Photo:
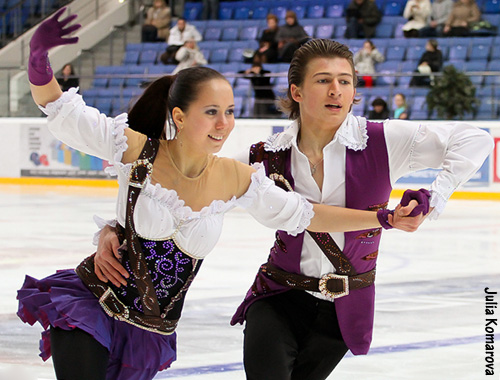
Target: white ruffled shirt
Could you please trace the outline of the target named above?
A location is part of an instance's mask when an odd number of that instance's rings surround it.
[[[224,214],[237,206],[243,207],[259,222],[273,229],[283,229],[294,235],[303,231],[308,226],[313,215],[312,205],[297,193],[288,193],[274,185],[273,181],[266,177],[264,167],[259,164],[254,167],[258,170],[252,175],[250,186],[244,195],[238,198],[234,197],[230,201],[215,200],[208,206],[197,212],[191,210],[178,196],[175,190],[165,188],[158,184],[152,184],[148,178],[138,198],[134,213],[134,220],[136,231],[139,235],[148,239],[162,240],[173,238],[178,246],[187,254],[196,258],[203,258],[213,249],[221,234]],[[124,227],[125,222],[128,182],[131,164],[122,164],[121,159],[128,146],[124,130],[128,127],[126,114],[111,118],[99,113],[97,109],[87,106],[74,88],[63,94],[59,99],[40,108],[48,115],[48,127],[55,137],[73,148],[109,161],[118,177],[119,188],[117,203],[117,221]],[[98,225],[103,226],[103,221],[98,219]]]
[[[390,179],[392,186],[401,177],[415,171],[430,168],[442,169],[430,187],[431,194],[430,205],[435,208],[428,218],[436,219],[443,210],[448,199],[456,188],[470,179],[479,168],[493,148],[493,141],[488,133],[468,124],[460,122],[446,122],[431,125],[401,120],[385,120],[384,131],[388,153],[390,174]],[[291,147],[292,174],[295,182],[295,190],[313,203],[319,203],[345,207],[345,179],[346,149],[363,150],[367,145],[366,118],[349,115],[340,127],[332,141],[323,148],[324,177],[323,188],[321,192],[312,176],[308,159],[297,147],[298,122],[294,121],[284,132],[271,136],[266,143],[266,150],[277,151]],[[318,278],[336,270],[309,235],[305,233],[300,266],[302,274]],[[343,250],[345,242],[343,233],[331,233],[339,248]],[[249,163],[248,150],[237,157],[241,162]],[[327,299],[319,293],[310,293],[317,297]]]

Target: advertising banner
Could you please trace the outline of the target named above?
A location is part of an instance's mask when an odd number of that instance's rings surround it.
[[[496,137],[494,140],[495,144],[493,154],[493,181],[496,182],[500,182],[500,138]]]
[[[21,129],[20,169],[21,177],[60,177],[83,178],[110,178],[103,170],[110,164],[107,161],[91,156],[85,154],[69,147],[53,137],[45,124],[42,125],[34,123]]]

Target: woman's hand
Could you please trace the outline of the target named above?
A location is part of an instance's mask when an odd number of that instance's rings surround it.
[[[119,251],[120,245],[119,241],[114,229],[109,226],[105,226],[100,233],[98,245],[94,260],[95,272],[97,276],[101,281],[106,282],[110,281],[114,285],[118,287],[122,285],[126,285],[129,274],[121,264],[121,255]]]
[[[28,68],[28,75],[30,83],[37,86],[42,86],[47,84],[53,79],[53,73],[48,58],[48,51],[52,48],[58,46],[77,43],[78,37],[67,38],[66,36],[79,29],[82,25],[78,24],[67,26],[70,23],[78,16],[76,15],[71,15],[60,21],[57,19],[65,12],[66,8],[62,8],[50,18],[41,23],[33,35],[30,42],[30,54]]]

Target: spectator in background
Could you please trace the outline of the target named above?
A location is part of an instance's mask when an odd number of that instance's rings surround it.
[[[171,20],[171,9],[166,4],[164,0],[154,0],[153,6],[148,9],[146,19],[142,28],[142,42],[153,42],[166,41],[169,36],[169,31]]]
[[[373,109],[369,111],[368,118],[368,119],[373,120],[384,120],[389,118],[389,114],[390,114],[388,107],[388,106],[385,100],[379,97],[378,97],[373,100],[372,104],[371,104]]]
[[[68,63],[63,66],[63,67],[61,71],[62,77],[58,78],[57,81],[60,86],[62,91],[66,91],[74,87],[74,88],[79,87],[79,78],[75,76],[74,68],[72,64]]]
[[[254,96],[255,100],[254,105],[254,112],[253,116],[256,118],[269,118],[280,114],[275,105],[276,98],[271,84],[271,77],[265,75],[270,73],[270,71],[264,69],[262,65],[264,62],[264,54],[255,54],[253,61],[252,66],[246,70],[240,71],[239,74],[245,74],[245,79],[250,79],[254,92]]]
[[[379,50],[375,46],[371,40],[366,40],[363,45],[362,49],[359,50],[354,56],[354,63],[356,71],[359,75],[358,80],[358,87],[372,87],[375,83],[375,79],[371,75],[376,73],[375,64],[382,62],[386,59]]]
[[[345,34],[345,38],[374,38],[376,27],[380,22],[382,18],[382,15],[376,4],[373,0],[352,0],[344,12],[346,12],[347,26]]]
[[[443,58],[441,50],[438,47],[438,42],[434,39],[429,39],[426,44],[426,51],[422,55],[420,59],[418,64],[417,71],[422,74],[430,74],[433,72],[437,72],[441,71],[443,64]],[[413,77],[410,83],[410,86],[430,86],[432,79],[430,75],[428,76],[417,76]]]
[[[393,117],[395,119],[408,119],[409,117],[409,108],[406,102],[406,98],[403,94],[399,93],[398,93],[394,96],[393,101],[394,108]]]
[[[259,40],[259,48],[255,55],[260,55],[263,63],[273,63],[277,62],[278,56],[278,43],[276,39],[277,34],[279,29],[279,21],[276,15],[272,14],[268,14],[266,18],[267,24],[267,28],[263,31],[261,36]]]
[[[199,49],[195,40],[191,39],[191,40],[186,41],[184,45],[176,52],[175,59],[179,62],[177,66],[171,74],[175,74],[179,71],[186,68],[206,65],[207,61],[203,54]]]
[[[186,21],[184,18],[179,18],[177,22],[176,26],[170,29],[170,34],[168,40],[168,46],[165,52],[161,55],[160,59],[164,64],[175,63],[179,63],[175,58],[175,54],[184,45],[186,41],[191,40],[198,42],[202,40],[202,36],[195,26],[188,23]]]
[[[202,18],[203,20],[212,19],[218,19],[219,0],[202,0],[203,5],[202,12]]]
[[[431,5],[430,0],[409,0],[406,4],[403,14],[403,17],[409,21],[403,25],[403,32],[405,37],[410,38],[414,38],[419,37],[419,30],[426,26],[427,20],[431,13]]]
[[[453,5],[453,0],[434,0],[431,6],[431,14],[425,27],[419,30],[419,37],[439,37],[443,36],[443,29],[448,18],[451,12]]]
[[[300,47],[301,43],[308,39],[309,37],[302,26],[298,22],[297,17],[295,12],[290,10],[286,12],[285,20],[285,24],[279,28],[276,34],[276,40],[278,48],[278,61],[290,63],[295,50]]]
[[[443,29],[443,33],[445,37],[452,36],[468,36],[470,33],[469,25],[473,22],[478,22],[481,17],[481,13],[475,1],[476,0],[457,0],[454,4],[451,12],[447,20]]]

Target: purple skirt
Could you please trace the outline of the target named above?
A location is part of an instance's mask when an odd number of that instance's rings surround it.
[[[157,372],[168,368],[176,358],[176,334],[168,335],[163,335],[141,329],[108,316],[101,307],[97,299],[87,288],[73,270],[64,270],[40,280],[27,276],[22,287],[18,292],[19,308],[17,314],[22,321],[31,325],[38,321],[45,328],[40,343],[40,356],[46,361],[51,355],[49,326],[57,327],[67,330],[78,328],[90,334],[101,344],[108,349],[110,353],[107,378],[119,380],[131,379],[138,380],[151,380]]]

